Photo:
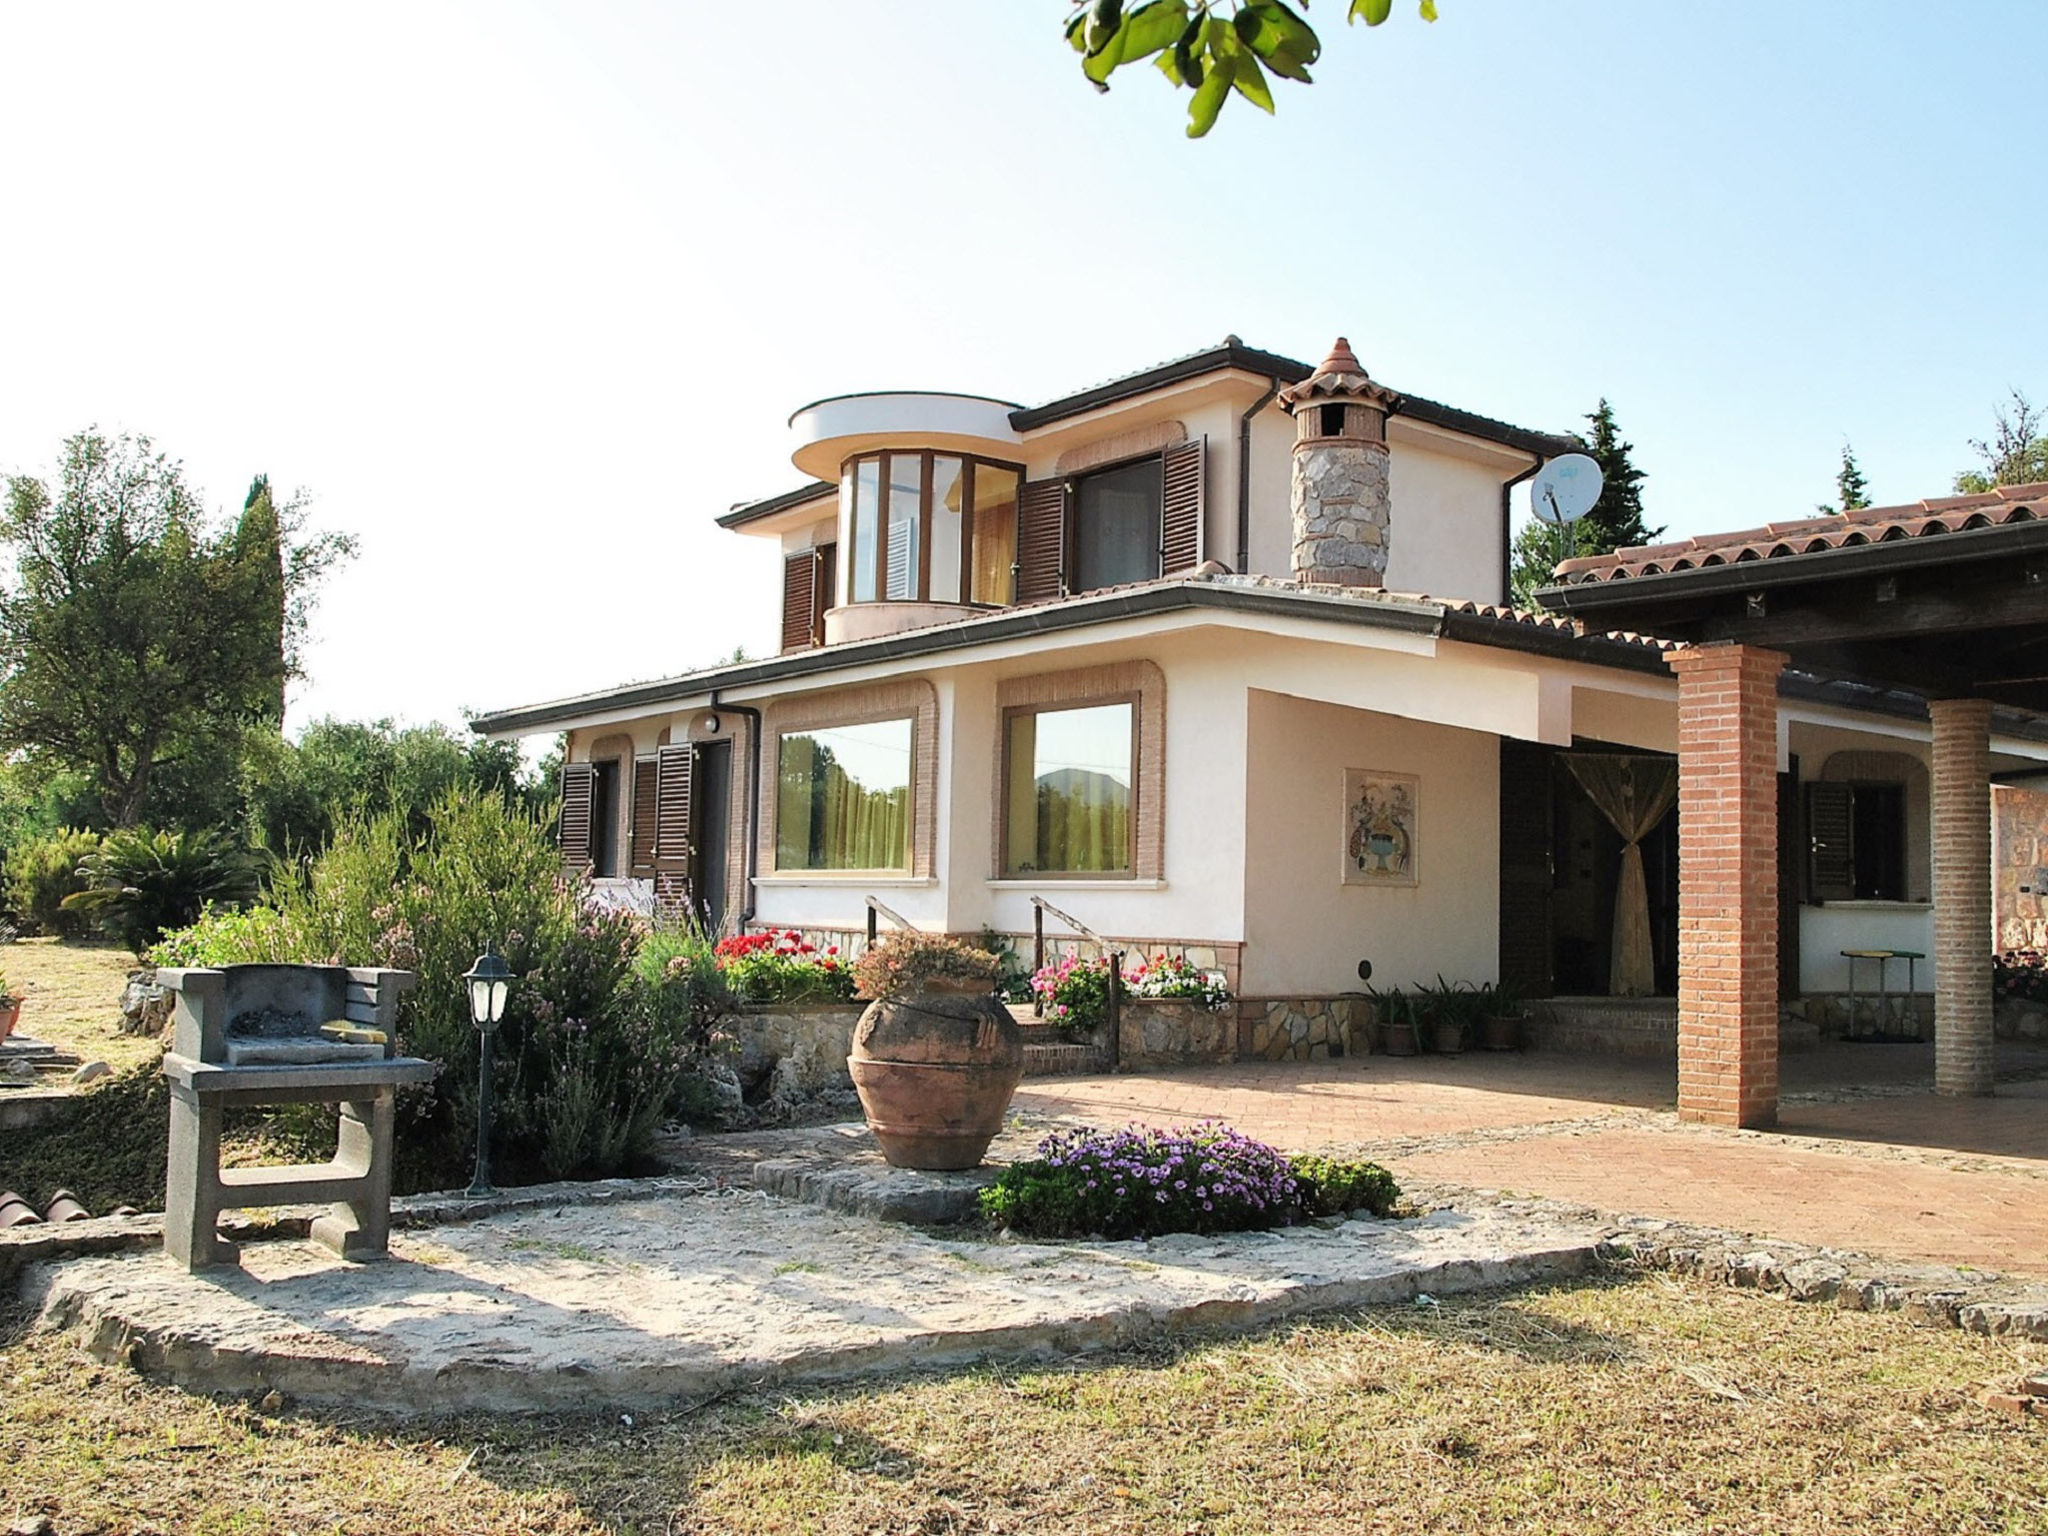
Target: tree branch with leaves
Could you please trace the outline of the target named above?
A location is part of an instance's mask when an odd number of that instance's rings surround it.
[[[1308,68],[1320,59],[1321,39],[1304,17],[1281,0],[1153,0],[1127,9],[1121,0],[1089,0],[1075,9],[1065,26],[1069,43],[1082,55],[1084,76],[1105,93],[1114,71],[1152,58],[1169,83],[1192,91],[1187,135],[1198,139],[1210,131],[1228,99],[1235,93],[1271,115],[1276,110],[1268,73],[1305,85],[1313,82]],[[1379,26],[1390,17],[1394,0],[1349,0],[1346,22]],[[1425,22],[1437,20],[1436,0],[1418,0],[1418,12]]]

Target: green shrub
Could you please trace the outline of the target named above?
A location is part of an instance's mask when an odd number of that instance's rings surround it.
[[[254,863],[245,852],[216,831],[155,831],[123,829],[109,833],[80,866],[88,886],[65,897],[60,909],[93,914],[112,936],[140,955],[168,930],[192,924],[211,906],[240,907],[255,899],[259,885]]]
[[[473,1153],[478,1046],[462,975],[491,940],[516,975],[495,1045],[493,1168],[503,1182],[622,1173],[636,1167],[682,1080],[711,1048],[724,993],[691,964],[670,975],[667,955],[652,976],[635,970],[644,930],[638,918],[594,904],[587,881],[564,878],[548,825],[487,791],[454,791],[436,801],[427,834],[413,839],[397,812],[344,824],[329,847],[305,867],[281,870],[269,895],[270,915],[210,913],[187,931],[167,935],[150,956],[161,963],[216,965],[251,961],[374,964],[413,970],[420,979],[399,1010],[397,1045],[443,1066],[433,1086],[402,1099],[400,1177],[406,1188],[447,1188],[465,1179]]]
[[[18,920],[37,933],[66,937],[81,937],[96,931],[96,920],[90,912],[63,909],[64,899],[87,888],[89,881],[79,872],[81,864],[100,849],[100,835],[89,831],[67,828],[19,843],[7,852],[6,865],[6,901]]]
[[[1295,1176],[1302,1210],[1310,1216],[1332,1216],[1362,1210],[1381,1217],[1391,1214],[1400,1199],[1399,1187],[1390,1172],[1375,1163],[1354,1159],[1336,1159],[1308,1154],[1294,1156],[1290,1161]]]

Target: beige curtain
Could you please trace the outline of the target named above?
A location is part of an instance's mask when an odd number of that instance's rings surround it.
[[[1582,789],[1624,841],[1616,898],[1609,993],[1623,997],[1647,996],[1655,990],[1655,973],[1648,895],[1640,843],[1664,818],[1677,796],[1677,764],[1670,758],[1614,754],[1567,754],[1564,759]]]

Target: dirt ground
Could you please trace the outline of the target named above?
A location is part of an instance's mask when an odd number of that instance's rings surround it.
[[[80,1056],[82,1061],[102,1060],[117,1071],[155,1058],[156,1040],[122,1034],[119,1002],[128,972],[138,965],[132,953],[118,945],[77,943],[37,937],[0,947],[0,964],[10,988],[24,1000],[16,1031]]]

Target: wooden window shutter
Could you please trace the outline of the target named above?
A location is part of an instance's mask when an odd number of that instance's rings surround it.
[[[1202,533],[1205,505],[1205,438],[1174,445],[1163,452],[1163,491],[1161,529],[1161,574],[1172,574],[1194,569],[1202,560]]]
[[[655,856],[659,862],[686,861],[690,856],[692,771],[695,751],[688,743],[661,747],[657,755],[656,822]]]
[[[785,653],[810,647],[814,642],[813,630],[817,609],[817,558],[813,550],[785,557],[781,642],[781,651]]]
[[[635,761],[633,768],[630,866],[633,874],[640,875],[652,872],[655,864],[658,805],[657,792],[658,782],[657,759],[641,758]]]
[[[1066,588],[1066,540],[1068,516],[1068,499],[1065,481],[1054,479],[1023,484],[1018,502],[1018,575],[1015,598],[1019,604],[1062,597]]]
[[[812,645],[823,645],[825,640],[824,618],[826,613],[834,604],[836,596],[837,570],[837,543],[823,545],[814,550],[815,561],[812,588],[813,601],[811,623]]]
[[[1851,900],[1855,894],[1853,787],[1849,784],[1818,782],[1806,785],[1806,830],[1808,838],[1808,896],[1815,902]]]
[[[562,767],[562,801],[558,822],[558,841],[564,868],[579,873],[587,869],[591,860],[592,807],[595,775],[593,765],[586,763],[568,763]]]

